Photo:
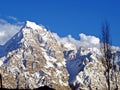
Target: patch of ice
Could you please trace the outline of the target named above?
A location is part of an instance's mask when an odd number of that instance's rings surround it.
[[[58,67],[64,66],[62,64],[62,63],[59,62],[57,63]]]
[[[47,64],[46,68],[53,67],[54,67],[52,63],[48,61],[45,63]]]

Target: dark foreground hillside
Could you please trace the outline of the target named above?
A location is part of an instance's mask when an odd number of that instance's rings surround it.
[[[34,90],[56,90],[47,86],[42,86],[44,87],[40,87],[32,90]],[[17,89],[12,89],[0,88],[0,90],[2,89],[3,90],[19,90]],[[19,89],[22,90],[30,90],[32,89]]]

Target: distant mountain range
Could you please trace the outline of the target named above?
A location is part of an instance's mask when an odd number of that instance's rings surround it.
[[[58,38],[55,33],[53,33],[45,28],[44,26],[38,25],[34,22],[26,21],[26,23],[23,28],[2,46],[0,46],[0,73],[2,76],[2,84],[4,88],[15,89],[15,88],[24,89],[31,89],[38,88],[43,86],[47,86],[51,88],[53,88],[57,90],[71,90],[69,89],[78,90],[106,90],[107,87],[105,75],[105,68],[102,63],[101,60],[101,54],[98,45],[98,39],[95,40],[97,41],[92,43],[95,44],[88,47],[84,46],[84,42],[79,42],[80,45],[76,45],[75,42],[69,41],[70,37],[66,38],[68,40],[63,41]],[[119,71],[120,59],[120,54],[119,50],[115,50],[114,53],[116,57],[115,58],[115,62],[118,68],[117,70],[118,70],[116,74],[118,76],[117,81],[120,90],[120,75]],[[112,80],[112,72],[111,74],[111,80],[112,88],[116,86],[114,84],[114,80]]]

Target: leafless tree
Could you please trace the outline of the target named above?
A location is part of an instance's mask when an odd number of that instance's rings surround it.
[[[106,70],[105,74],[108,87],[108,90],[110,90],[110,71],[112,64],[111,66],[112,54],[111,44],[110,37],[109,29],[110,31],[108,23],[105,23],[102,27],[102,34],[101,43],[102,41],[101,46],[101,51],[103,55],[103,63]]]

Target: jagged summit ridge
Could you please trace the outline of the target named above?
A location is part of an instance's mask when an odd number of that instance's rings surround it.
[[[42,30],[42,26],[38,25],[34,22],[28,21],[26,21],[25,26],[25,27],[32,28],[34,30]]]
[[[16,34],[8,41],[7,42],[4,46],[5,48],[3,49],[7,49],[9,45],[11,47],[13,47],[10,49],[14,49],[19,47],[17,46],[21,47],[22,45],[27,46],[32,45],[32,44],[37,42],[35,41],[39,41],[36,43],[43,43],[42,41],[44,41],[44,43],[50,40],[52,39],[55,40],[53,34],[52,36],[51,32],[46,30],[47,29],[42,26],[36,24],[36,23],[28,21],[26,21],[26,22],[22,29]],[[4,51],[7,52],[9,51]]]
[[[32,37],[33,34],[38,33],[42,35],[42,33],[44,33],[48,31],[42,26],[38,25],[34,22],[26,21],[25,25],[24,26],[21,31],[24,37],[29,36],[26,38]]]

